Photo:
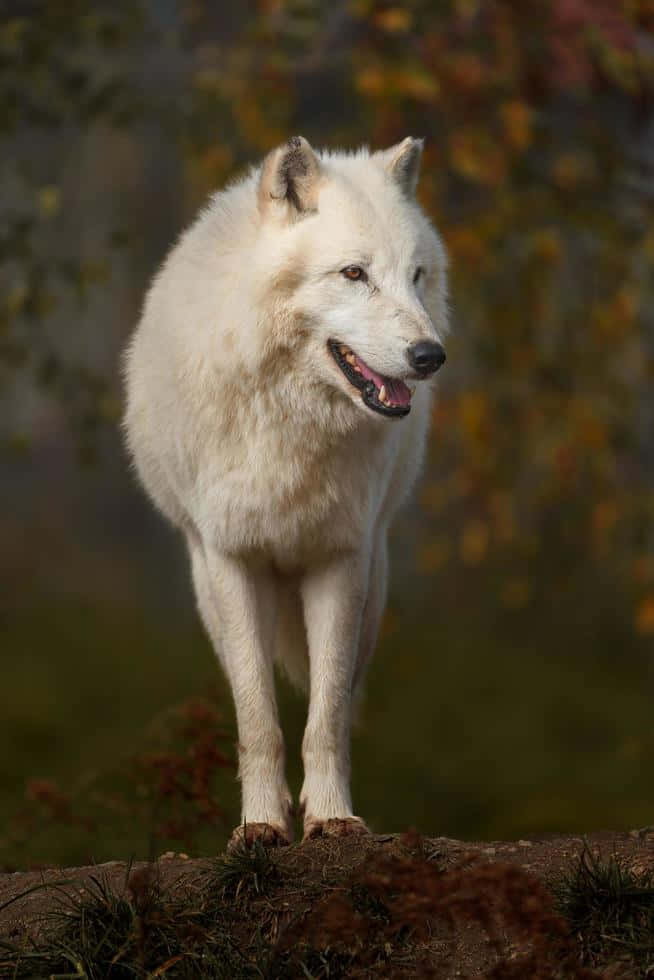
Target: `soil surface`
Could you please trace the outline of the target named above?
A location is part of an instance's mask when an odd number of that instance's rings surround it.
[[[476,977],[565,976],[626,978],[634,975],[626,967],[576,973],[570,961],[569,972],[536,972],[528,958],[550,927],[549,890],[560,875],[575,866],[585,845],[603,860],[613,857],[636,872],[654,871],[654,826],[625,833],[595,832],[586,836],[551,836],[507,842],[464,842],[443,837],[429,838],[415,834],[322,838],[275,850],[272,857],[280,872],[280,883],[273,893],[241,903],[242,921],[239,925],[244,942],[255,927],[264,929],[270,943],[288,951],[299,941],[316,949],[335,948],[339,942],[359,944],[359,952],[345,972],[315,973],[319,976]],[[119,895],[128,894],[130,874],[146,865],[115,861],[95,866],[0,874],[0,943],[22,944],[26,939],[40,942],[52,927],[52,913],[62,907],[62,896],[81,902],[96,878],[104,882]],[[201,892],[211,861],[168,852],[148,867],[165,892],[191,900]],[[375,959],[364,952],[376,942],[379,949]],[[429,917],[428,929],[420,927],[420,915]],[[394,917],[404,931],[400,942],[398,927],[391,928]],[[501,900],[493,912],[494,896],[501,894]],[[238,893],[231,903],[232,912],[239,903]],[[364,894],[367,905],[351,897]],[[560,949],[551,956],[566,958]]]

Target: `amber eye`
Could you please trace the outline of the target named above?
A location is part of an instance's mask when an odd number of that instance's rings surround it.
[[[363,281],[366,277],[364,270],[359,266],[355,265],[351,265],[342,269],[341,272],[346,278],[352,281]]]
[[[424,267],[418,267],[415,272],[413,278],[413,283],[417,285],[420,279],[424,274]]]

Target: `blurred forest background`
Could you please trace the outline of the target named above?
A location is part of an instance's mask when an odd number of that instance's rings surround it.
[[[316,145],[385,147],[409,134],[427,138],[420,198],[445,238],[451,256],[454,327],[434,416],[429,463],[419,491],[394,531],[392,595],[353,746],[355,807],[378,832],[417,827],[425,833],[487,839],[536,833],[644,826],[654,821],[653,637],[654,633],[654,1],[646,0],[244,0],[237,4],[182,0],[3,0],[0,28],[0,644],[0,865],[81,862],[176,850],[215,853],[238,818],[233,716],[227,690],[195,613],[184,551],[135,484],[121,447],[119,353],[135,322],[148,280],[178,232],[210,193],[292,134],[301,133]],[[281,696],[292,780],[297,789],[304,704],[282,683]]]

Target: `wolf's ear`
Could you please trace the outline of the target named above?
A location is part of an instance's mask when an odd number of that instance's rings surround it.
[[[299,213],[315,210],[317,198],[317,191],[322,172],[321,164],[309,143],[302,137],[296,136],[270,153],[263,162],[258,191],[259,210],[263,214],[271,208],[283,208],[286,213]]]
[[[407,197],[414,197],[416,190],[419,176],[424,140],[411,137],[407,137],[401,142],[384,151],[380,155],[385,169],[390,177],[400,188]]]

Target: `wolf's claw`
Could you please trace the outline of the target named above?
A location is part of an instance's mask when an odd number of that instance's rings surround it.
[[[309,820],[306,825],[303,840],[313,839],[324,836],[360,836],[370,834],[370,830],[360,818],[356,817],[348,817],[346,818],[334,818],[326,820]]]
[[[288,846],[291,842],[290,838],[282,827],[261,822],[241,824],[235,828],[227,845],[227,851],[232,852],[244,847],[248,848],[253,846],[259,840],[264,847],[273,847]]]

